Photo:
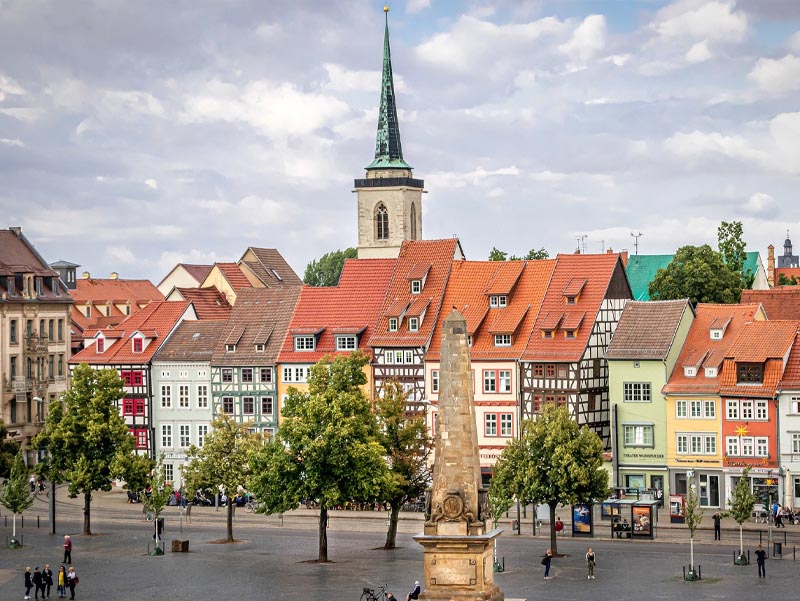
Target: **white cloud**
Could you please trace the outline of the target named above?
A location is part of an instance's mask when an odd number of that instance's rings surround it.
[[[761,192],[753,193],[747,201],[743,203],[742,208],[745,212],[752,215],[768,217],[775,215],[777,208],[777,204],[774,199],[768,194]]]
[[[681,0],[660,10],[649,27],[659,36],[660,41],[686,39],[728,42],[739,42],[743,40],[748,30],[747,15],[742,11],[735,11],[735,1]]]
[[[153,190],[157,190],[158,188],[158,183],[155,179],[149,178],[144,181],[145,185],[149,188]]]
[[[792,55],[787,55],[780,59],[760,58],[749,74],[747,78],[753,80],[760,89],[771,94],[780,94],[800,89],[800,57]]]
[[[681,158],[705,158],[713,156],[722,156],[732,159],[755,160],[761,160],[765,158],[763,153],[753,147],[744,137],[737,135],[727,136],[717,132],[706,133],[695,130],[689,133],[678,132],[665,140],[664,145],[669,152]]]
[[[7,138],[0,138],[0,144],[8,146],[21,147],[26,147],[23,141],[18,138],[11,139]]]
[[[166,111],[160,101],[151,94],[146,92],[131,90],[108,90],[104,92],[102,100],[106,110],[116,117],[130,118],[133,114],[138,114],[157,117],[164,117]]]
[[[381,74],[379,71],[357,70],[351,70],[339,64],[326,63],[323,66],[327,73],[329,81],[323,84],[323,89],[340,92],[374,92],[380,89]],[[394,75],[393,78],[396,92],[401,92],[405,90],[405,86],[404,79],[399,75]]]
[[[507,176],[517,176],[520,174],[519,169],[513,165],[512,166],[489,170],[479,167],[469,172],[439,172],[433,173],[426,178],[440,188],[459,188],[469,186],[478,186],[496,177]]]
[[[136,262],[136,258],[133,252],[129,248],[121,246],[111,246],[106,250],[106,255],[109,260],[114,263],[118,263],[131,264]]]
[[[222,259],[213,251],[194,249],[184,251],[162,251],[159,256],[156,262],[161,274],[165,275],[179,263],[207,265],[212,264]],[[229,256],[228,260],[233,260]]]
[[[406,12],[413,14],[418,13],[425,9],[429,8],[431,5],[431,0],[408,0],[406,3]]]
[[[13,79],[7,76],[0,74],[0,103],[10,95],[21,95],[25,94],[25,90]]]
[[[800,53],[800,31],[796,31],[788,40],[787,43],[787,47],[791,50]]]
[[[693,45],[691,49],[686,54],[685,58],[690,63],[697,63],[704,62],[712,58],[712,54],[709,49],[707,41],[704,40]]]
[[[583,65],[605,47],[606,41],[606,23],[604,15],[589,15],[583,21],[573,32],[569,40],[558,47],[560,51],[570,57],[572,67],[576,69]]]
[[[773,118],[769,124],[769,132],[775,149],[773,161],[780,170],[790,173],[800,174],[800,112],[783,113]]]

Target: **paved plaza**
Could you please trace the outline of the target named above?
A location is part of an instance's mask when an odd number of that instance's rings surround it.
[[[75,598],[83,600],[116,599],[134,600],[215,598],[301,601],[358,600],[363,587],[385,584],[402,600],[415,579],[423,580],[422,550],[407,531],[415,528],[419,518],[404,521],[395,551],[380,550],[384,540],[383,519],[332,520],[329,532],[329,564],[317,564],[317,535],[311,511],[301,518],[286,516],[282,526],[278,517],[238,513],[234,532],[236,544],[217,544],[225,535],[223,510],[194,507],[190,523],[181,524],[176,507],[165,510],[167,551],[163,557],[150,557],[146,553],[153,526],[141,520],[141,506],[126,504],[124,493],[101,494],[93,505],[93,537],[81,536],[81,512],[78,500],[68,500],[62,490],[58,494],[57,535],[51,534],[43,499],[26,512],[25,527],[17,530],[24,536],[25,548],[16,551],[0,548],[0,600],[23,598],[23,567],[50,564],[56,571],[61,562],[63,534],[71,534],[74,543],[73,562],[81,579]],[[759,598],[795,598],[797,566],[789,552],[784,559],[767,561],[767,580],[758,580],[755,566],[737,567],[731,563],[737,537],[727,530],[725,544],[695,544],[696,563],[702,566],[703,582],[683,583],[680,574],[689,557],[689,545],[675,542],[561,538],[558,549],[569,556],[554,560],[551,580],[544,580],[540,559],[549,541],[541,537],[505,535],[498,541],[498,555],[505,560],[505,571],[495,576],[507,599],[587,600],[704,599],[749,600]],[[583,555],[589,544],[597,551],[596,579],[587,581]],[[190,540],[190,554],[171,553],[168,545],[174,537]],[[12,533],[10,517],[3,538]],[[39,529],[35,528],[37,515],[41,516]]]

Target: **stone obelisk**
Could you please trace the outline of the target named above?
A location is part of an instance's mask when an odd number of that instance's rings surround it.
[[[438,426],[429,513],[423,534],[414,538],[424,549],[425,587],[420,599],[443,601],[503,601],[504,595],[493,581],[493,544],[501,530],[486,531],[487,516],[481,492],[481,479],[469,349],[465,319],[454,309],[443,321],[442,347],[440,363],[440,388],[438,406]]]

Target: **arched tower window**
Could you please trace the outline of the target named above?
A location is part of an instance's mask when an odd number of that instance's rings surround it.
[[[389,240],[389,218],[387,209],[383,203],[379,203],[375,211],[376,240]]]
[[[416,205],[412,202],[410,212],[410,240],[418,240],[417,227],[417,218]]]

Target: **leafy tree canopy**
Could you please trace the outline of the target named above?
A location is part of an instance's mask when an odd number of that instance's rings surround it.
[[[785,274],[781,273],[780,272],[778,280],[778,285],[783,286],[795,286],[799,283],[796,276],[792,275],[789,279]]]
[[[126,465],[125,456],[132,454],[135,442],[117,408],[117,401],[123,397],[123,383],[114,369],[95,370],[83,363],[75,369],[69,389],[63,394],[62,401],[52,403],[43,429],[34,440],[34,445],[47,451],[42,472],[55,482],[68,481],[68,494],[73,497],[84,494],[84,534],[91,534],[90,511],[91,493],[96,490],[110,490],[113,477],[125,478],[126,474],[121,472],[122,466]]]
[[[3,421],[0,419],[0,478],[8,478],[15,460],[15,457],[19,451],[19,444],[15,441],[8,439],[8,429]]]
[[[518,260],[540,260],[549,258],[549,252],[543,247],[539,249],[530,249],[526,255],[521,257],[515,255],[507,256],[509,254],[494,247],[493,247],[489,254],[488,260],[493,261]]]
[[[729,304],[738,303],[741,297],[742,281],[740,272],[735,271],[726,264],[721,254],[707,245],[701,246],[685,246],[679,249],[670,264],[665,268],[659,270],[649,286],[650,297],[655,300],[670,300],[688,298],[693,305],[700,303],[718,303]]]
[[[0,493],[0,504],[14,514],[22,513],[26,509],[31,506],[34,500],[34,495],[31,494],[28,479],[27,468],[23,460],[21,452],[14,457],[9,477]]]
[[[344,250],[339,250],[328,252],[318,259],[313,260],[309,262],[306,268],[303,279],[304,283],[310,286],[320,287],[333,286],[337,285],[346,259],[351,258],[357,258],[357,249],[352,247]]]
[[[547,404],[540,415],[523,423],[523,435],[506,446],[496,464],[490,490],[493,506],[502,508],[502,498],[509,502],[514,497],[526,501],[550,505],[551,548],[556,554],[555,511],[557,504],[577,504],[604,498],[608,493],[608,472],[602,468],[602,442],[597,434],[586,427],[579,428],[566,408]]]
[[[251,489],[262,502],[267,513],[281,512],[296,508],[302,499],[313,499],[320,506],[319,539],[319,562],[327,562],[327,511],[347,501],[365,502],[378,500],[389,484],[388,470],[378,432],[377,422],[362,387],[367,381],[363,370],[369,359],[362,352],[356,352],[330,361],[327,357],[311,368],[306,393],[290,387],[283,411],[283,421],[274,441],[268,444],[252,461]]]
[[[743,229],[742,222],[738,221],[730,222],[722,221],[718,229],[718,249],[726,264],[735,272],[741,274],[741,288],[750,288],[756,275],[749,270],[745,271],[744,266],[746,258],[746,244],[743,239]]]

